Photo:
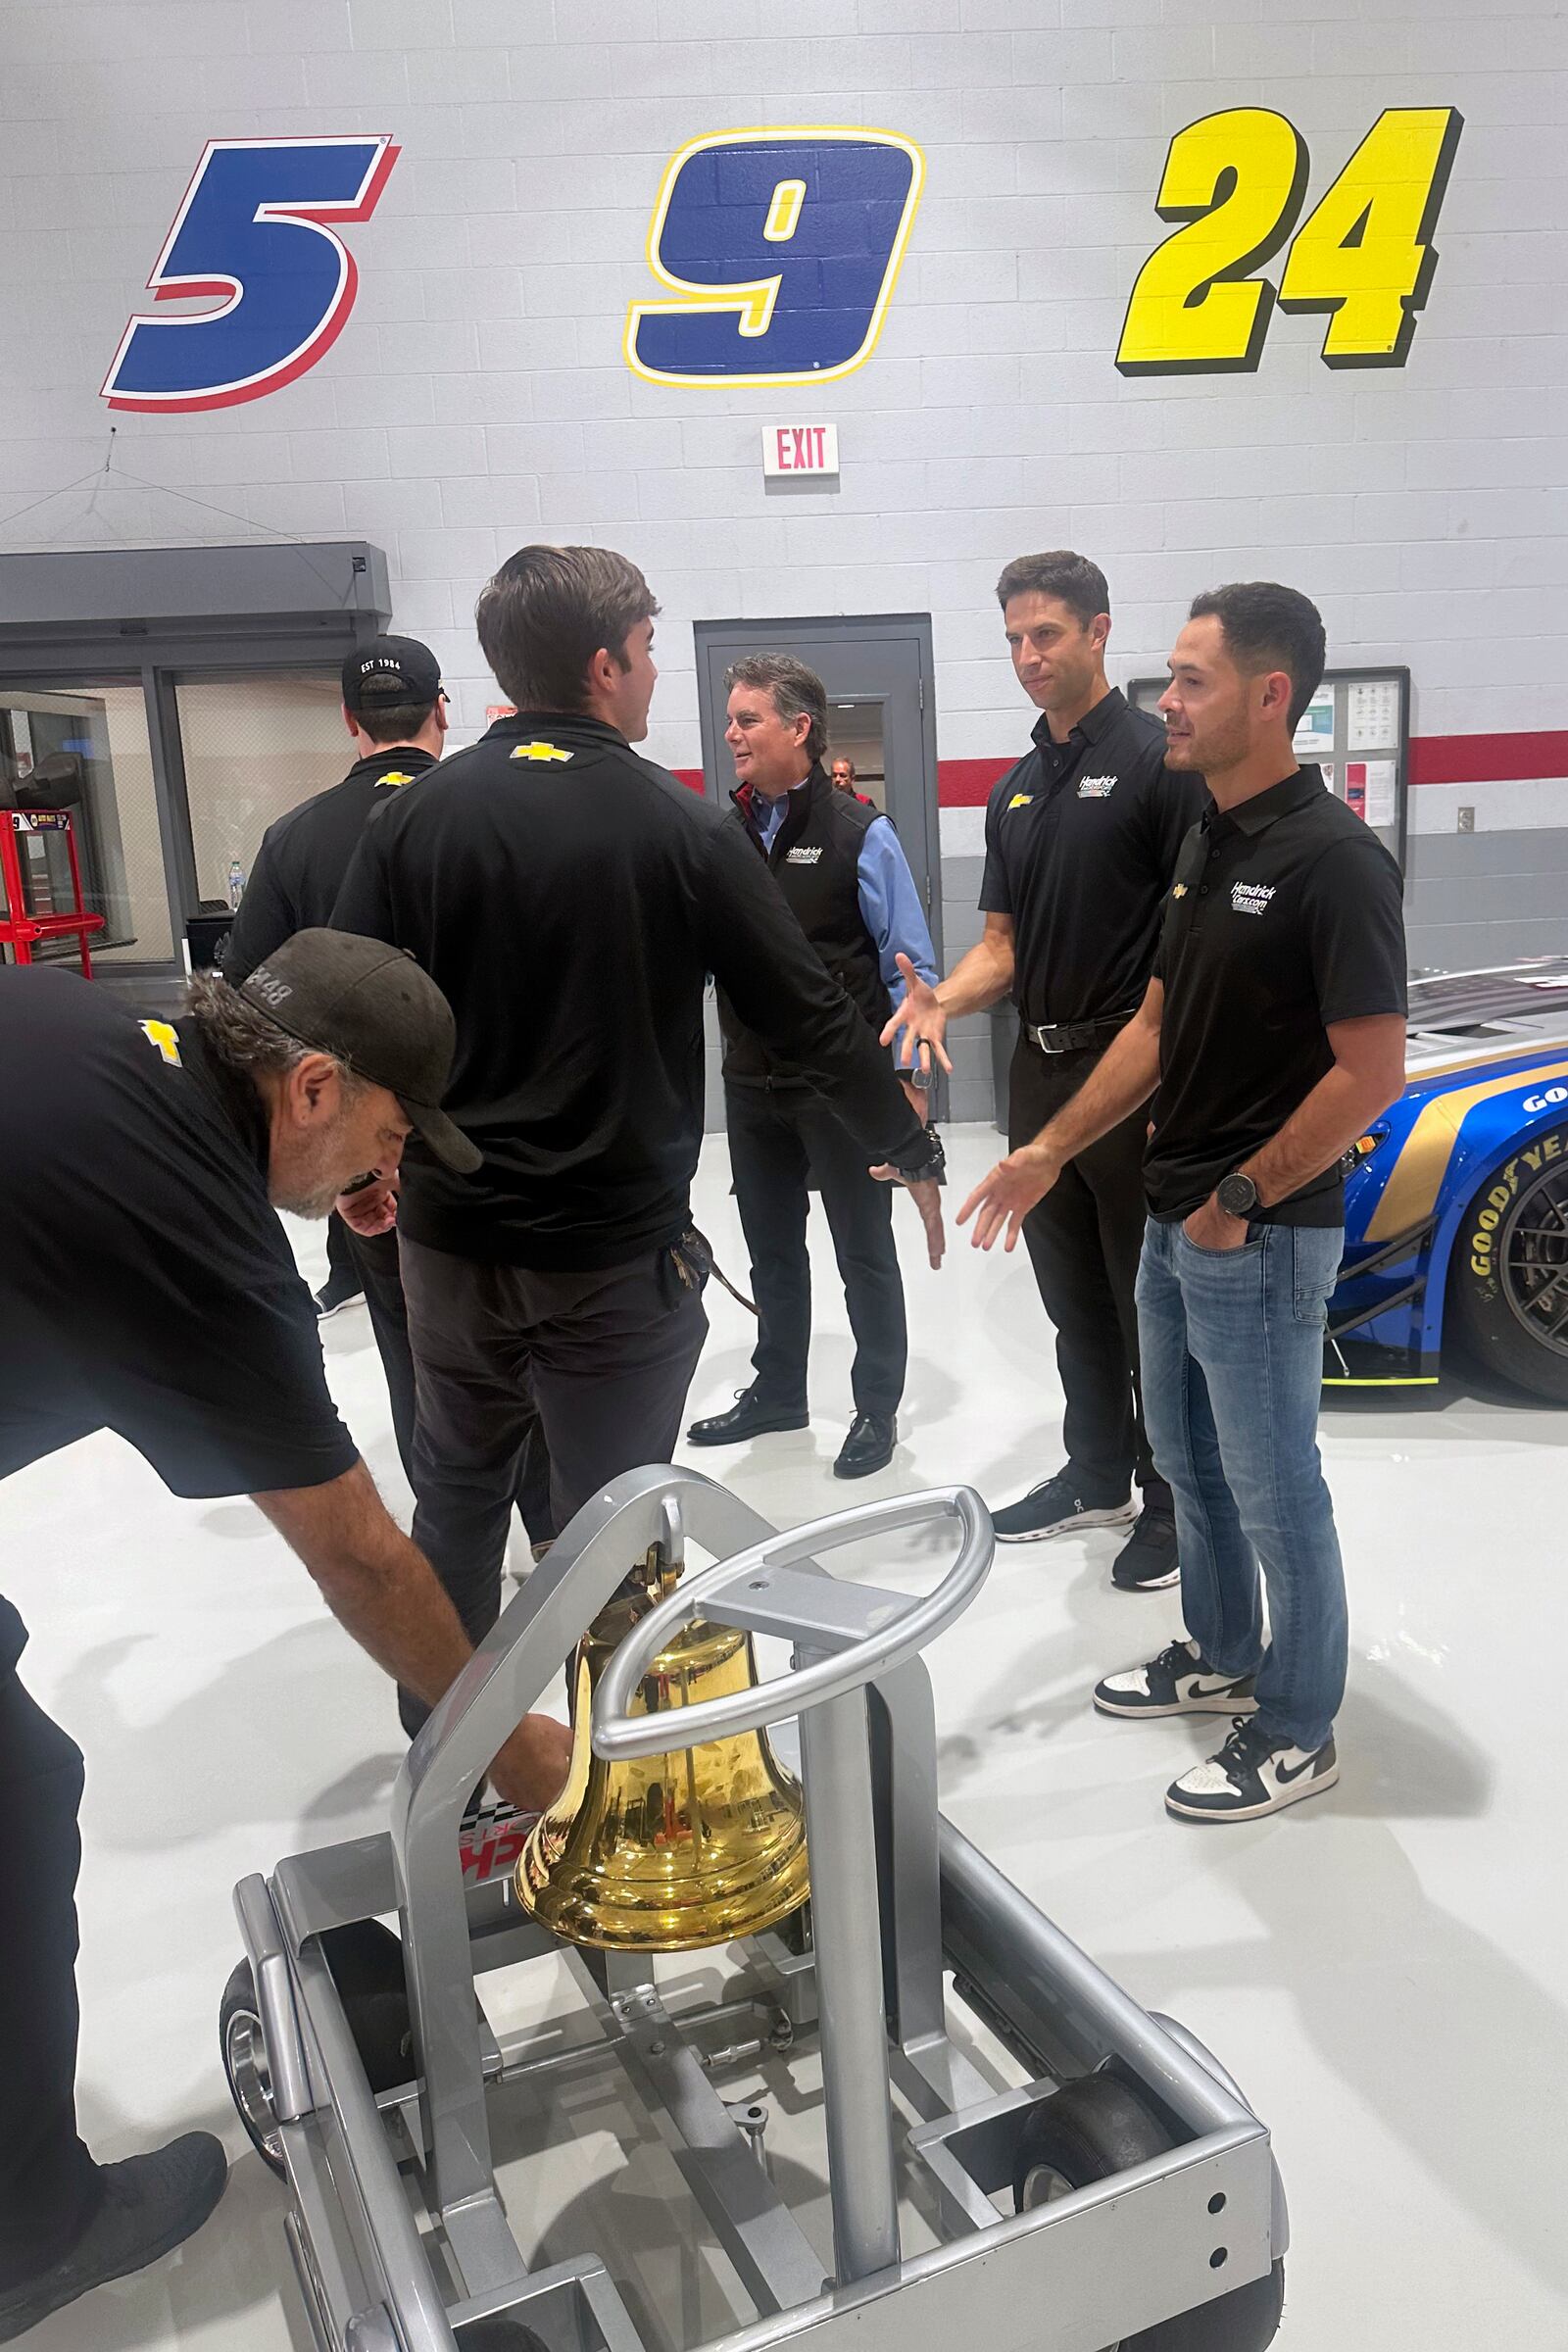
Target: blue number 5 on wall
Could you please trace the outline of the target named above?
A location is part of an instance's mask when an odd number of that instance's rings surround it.
[[[852,127],[796,126],[708,133],[680,150],[667,167],[649,232],[649,267],[673,297],[630,306],[624,351],[632,369],[654,382],[682,384],[816,382],[850,372],[868,359],[878,339],[919,201],[924,170],[919,149],[898,133]]]
[[[235,405],[271,392],[302,374],[328,349],[347,320],[357,290],[356,263],[332,223],[365,220],[373,211],[399,150],[388,136],[223,139],[209,141],[148,283],[158,301],[202,295],[221,298],[220,309],[170,318],[132,317],[111,366],[101,395],[113,409],[189,412]]]

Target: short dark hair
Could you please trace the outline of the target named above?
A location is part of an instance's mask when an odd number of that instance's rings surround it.
[[[599,547],[532,545],[520,549],[505,562],[479,595],[475,615],[480,645],[501,687],[519,711],[579,710],[585,706],[585,677],[589,662],[600,649],[608,649],[623,669],[630,666],[624,648],[631,629],[661,610],[638,566],[616,552]]]
[[[410,742],[421,732],[438,707],[432,702],[421,704],[407,704],[375,707],[366,706],[352,714],[359,731],[374,744],[381,746]]]
[[[1004,568],[997,585],[998,601],[1004,612],[1010,599],[1023,594],[1044,594],[1064,603],[1084,628],[1099,614],[1110,612],[1108,587],[1103,571],[1091,561],[1067,549],[1015,558]]]
[[[1293,681],[1289,722],[1294,732],[1321,681],[1326,662],[1325,631],[1319,611],[1303,593],[1275,582],[1232,583],[1195,597],[1190,608],[1190,619],[1212,616],[1219,620],[1226,649],[1239,668],[1250,674],[1280,668]]]
[[[788,654],[762,653],[744,657],[729,666],[725,674],[726,690],[741,684],[769,692],[778,714],[787,721],[805,712],[811,719],[805,748],[813,763],[822,758],[828,742],[826,690],[820,677],[806,664]]]

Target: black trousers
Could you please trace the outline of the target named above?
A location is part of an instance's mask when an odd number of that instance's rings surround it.
[[[74,2096],[78,2013],[74,1978],[77,1938],[74,1892],[80,1858],[77,1815],[84,1778],[81,1751],[27,1694],[14,1667],[26,1639],[22,1620],[12,1605],[0,1597],[0,2292],[15,2287],[61,2257],[91,2218],[102,2192],[102,2177],[76,2131]]]
[[[760,1312],[760,1334],[753,1359],[759,1385],[769,1399],[785,1406],[806,1405],[810,1323],[810,1272],[806,1238],[809,1180],[815,1177],[828,1220],[856,1345],[851,1386],[857,1411],[890,1415],[897,1410],[905,1383],[907,1348],[905,1298],[892,1223],[894,1188],[869,1176],[864,1152],[816,1096],[807,1089],[780,1091],[730,1085],[726,1089],[726,1118],[737,1203],[750,1257],[754,1298]]]
[[[429,1559],[472,1641],[480,1640],[497,1618],[507,1531],[527,1434],[537,1414],[550,1459],[550,1508],[558,1530],[606,1482],[627,1469],[669,1461],[680,1432],[685,1400],[708,1329],[702,1295],[708,1260],[700,1244],[646,1252],[627,1265],[588,1271],[547,1272],[460,1258],[403,1238],[401,1255],[418,1404],[414,1441],[415,1541]],[[400,1717],[412,1737],[429,1711],[407,1691],[400,1693]]]
[[[363,1286],[373,1335],[386,1379],[396,1441],[405,1474],[413,1487],[416,1390],[396,1229],[377,1236],[361,1236],[334,1215],[330,1228],[346,1234],[355,1270]],[[551,1513],[549,1457],[537,1412],[531,1415],[522,1444],[514,1504],[533,1543],[547,1542],[559,1531]]]
[[[1024,1236],[1042,1300],[1056,1331],[1057,1361],[1065,1398],[1064,1436],[1069,1461],[1098,1498],[1119,1499],[1136,1475],[1146,1505],[1171,1512],[1170,1489],[1153,1468],[1141,1403],[1135,1287],[1147,1214],[1142,1166],[1149,1113],[1145,1105],[1066,1165],[1054,1188],[1025,1219]],[[1094,1050],[1047,1056],[1020,1035],[1009,1073],[1008,1149],[1029,1142],[1080,1088],[1100,1056]]]

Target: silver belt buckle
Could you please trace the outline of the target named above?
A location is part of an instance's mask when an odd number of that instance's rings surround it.
[[[1067,1050],[1053,1042],[1061,1024],[1036,1025],[1031,1033],[1038,1049],[1049,1055]]]

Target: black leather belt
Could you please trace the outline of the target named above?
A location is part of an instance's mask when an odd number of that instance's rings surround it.
[[[1099,1021],[1076,1024],[1036,1025],[1023,1023],[1024,1036],[1043,1053],[1053,1054],[1091,1050],[1107,1045],[1134,1015],[1130,1012]]]

